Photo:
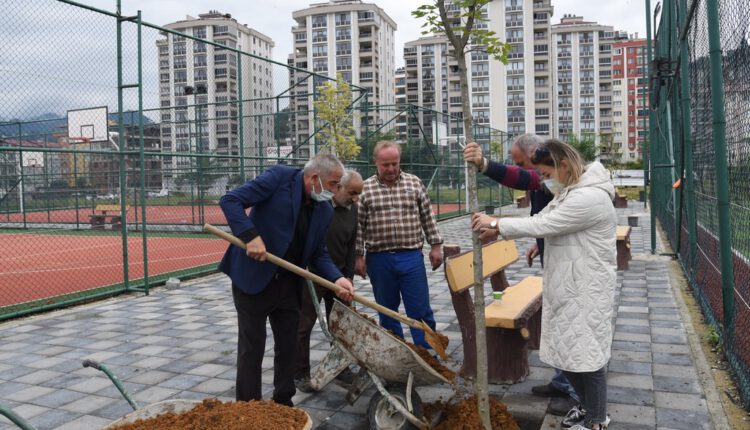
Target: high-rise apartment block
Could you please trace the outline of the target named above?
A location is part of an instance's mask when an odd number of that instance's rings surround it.
[[[198,153],[214,153],[224,155],[258,156],[274,141],[272,105],[268,98],[273,94],[272,72],[269,62],[244,54],[239,59],[237,53],[206,43],[166,33],[157,43],[159,54],[161,117],[161,140],[163,152]],[[168,24],[167,28],[221,45],[268,58],[272,56],[273,41],[269,37],[238,22],[228,14],[211,11],[196,18],[189,16],[184,20]],[[172,169],[190,166],[193,161],[190,157],[164,157],[164,182],[172,182]],[[245,100],[243,118],[239,118],[239,95]],[[218,162],[239,165],[238,161],[218,158]],[[241,143],[239,123],[242,119],[244,132]]]
[[[648,92],[647,68],[645,64],[645,51],[647,44],[646,39],[638,39],[637,36],[629,38],[626,33],[621,35],[619,39],[613,43],[613,112],[614,142],[620,149],[622,161],[634,161],[642,158],[642,152],[648,129],[648,106],[643,104],[649,102],[643,99]]]
[[[301,69],[311,70],[315,73],[335,79],[338,74],[353,85],[365,88],[368,92],[367,103],[375,105],[395,105],[395,60],[394,33],[397,24],[377,5],[356,0],[332,0],[325,3],[312,4],[309,8],[293,12],[293,17],[297,24],[292,30],[294,38],[294,54],[289,56],[289,63]],[[309,156],[314,143],[312,132],[316,125],[312,123],[313,97],[293,97],[290,107],[296,112],[293,127],[295,154],[303,158]],[[295,85],[295,94],[312,94],[325,80],[317,77],[310,79],[303,74],[292,72],[289,80]],[[383,110],[374,110],[360,117],[355,117],[355,130],[360,130],[359,121],[366,121],[370,127],[377,127],[388,122],[394,115],[393,109]],[[383,129],[391,129],[395,125],[391,123]]]
[[[552,53],[553,81],[556,91],[555,109],[556,133],[560,139],[565,140],[571,133],[579,137],[586,135],[595,137],[597,144],[601,143],[602,139],[611,139],[613,131],[612,96],[612,47],[614,32],[612,27],[586,21],[581,16],[565,15],[559,24],[552,25],[553,47]]]

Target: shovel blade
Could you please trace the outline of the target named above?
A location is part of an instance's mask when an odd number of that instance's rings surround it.
[[[445,349],[448,340],[447,337],[439,335],[434,331],[423,321],[421,321],[422,329],[425,334],[425,340],[442,359],[447,361],[448,357]]]

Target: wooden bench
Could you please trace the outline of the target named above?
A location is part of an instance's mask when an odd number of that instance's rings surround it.
[[[485,327],[487,338],[488,362],[488,378],[491,383],[500,384],[510,384],[522,382],[528,376],[529,370],[528,356],[529,346],[539,344],[542,297],[542,278],[530,276],[513,286],[506,287],[502,301],[491,301],[485,311]],[[504,269],[518,260],[518,251],[514,241],[496,241],[483,246],[483,274],[485,278],[500,274],[504,275]],[[473,251],[446,258],[446,276],[452,294],[468,294],[468,288],[473,285]],[[470,326],[469,338],[474,338],[473,311],[470,316],[457,310],[463,336],[466,331],[464,326]],[[464,341],[464,361],[476,358],[473,354],[468,354],[471,348],[475,348],[475,341]],[[470,371],[476,369],[475,363],[464,364],[461,372],[466,376],[474,376]]]
[[[629,262],[632,258],[631,253],[631,246],[630,241],[631,227],[629,226],[618,225],[616,232],[617,270],[627,270],[629,267]]]
[[[92,230],[93,229],[104,229],[107,222],[111,223],[111,229],[116,230],[121,228],[122,218],[120,205],[112,204],[100,204],[95,207],[93,214],[89,215]],[[126,213],[129,209],[129,205],[125,205]]]
[[[628,207],[627,198],[624,194],[621,194],[619,190],[615,187],[615,197],[613,201],[614,207],[617,208],[626,208]]]

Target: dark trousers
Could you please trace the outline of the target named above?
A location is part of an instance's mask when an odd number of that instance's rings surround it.
[[[318,301],[315,304],[306,284],[303,288],[299,324],[297,332],[297,343],[296,366],[294,375],[295,379],[310,378],[310,337],[313,329],[317,321],[317,314],[314,306],[319,306],[320,300],[324,300],[325,304],[326,320],[328,320],[333,304],[335,293],[328,289],[315,284],[315,290]]]
[[[606,366],[594,372],[576,372],[562,371],[580,398],[581,404],[586,411],[586,416],[585,421],[586,427],[590,428],[594,425],[602,423],[606,421],[607,387],[607,371]]]
[[[426,322],[430,328],[435,329],[436,324],[430,304],[429,290],[423,256],[421,250],[411,250],[405,251],[368,253],[366,259],[367,271],[372,284],[376,302],[398,312],[402,299],[407,316],[417,320]],[[403,330],[400,322],[383,314],[379,314],[380,325],[403,339]],[[424,339],[424,331],[417,329],[411,328],[411,334],[414,344],[427,349],[431,348]]]
[[[287,273],[278,279],[273,279],[263,291],[255,295],[247,295],[234,285],[232,291],[238,318],[238,341],[236,391],[237,401],[262,400],[261,367],[264,355],[266,339],[266,319],[270,320],[274,341],[274,389],[272,398],[275,402],[292,406],[292,398],[296,392],[293,378],[296,350],[297,330],[301,297],[301,278]]]

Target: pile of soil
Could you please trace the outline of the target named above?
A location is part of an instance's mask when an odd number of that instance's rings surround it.
[[[405,341],[403,342],[408,346],[414,351],[429,365],[438,373],[444,377],[451,382],[455,379],[456,373],[451,370],[440,363],[429,351],[422,347],[413,344]]]
[[[435,428],[435,430],[484,430],[478,412],[478,408],[476,396],[471,396],[456,404],[449,404],[444,406],[442,419]],[[507,409],[506,405],[494,398],[490,398],[490,418],[493,430],[519,430],[519,426]]]
[[[303,411],[269,401],[230,402],[224,403],[216,399],[207,399],[190,410],[179,414],[171,413],[166,413],[153,418],[119,426],[117,430],[238,430],[251,428],[257,430],[302,430],[308,421],[307,415]]]

